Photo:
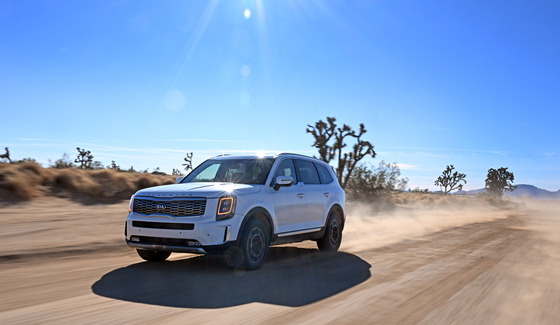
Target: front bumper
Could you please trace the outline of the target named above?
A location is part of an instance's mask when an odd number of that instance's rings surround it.
[[[182,218],[159,215],[154,215],[148,216],[134,213],[130,213],[127,218],[125,233],[125,237],[127,245],[133,248],[151,250],[189,253],[204,254],[214,254],[234,245],[238,234],[238,230],[241,224],[242,216],[236,215],[230,219],[219,221],[215,221],[215,215],[186,218]]]

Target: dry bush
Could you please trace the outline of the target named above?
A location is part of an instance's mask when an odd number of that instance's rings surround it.
[[[124,173],[111,170],[84,170],[73,168],[56,169],[52,168],[44,168],[33,161],[19,164],[0,164],[0,190],[2,198],[13,199],[29,199],[42,195],[52,195],[92,201],[101,200],[105,201],[110,200],[114,201],[128,199],[133,193],[142,188],[167,184],[174,184],[174,177],[170,176],[134,173]]]
[[[35,162],[25,162],[27,163],[15,164],[0,164],[0,189],[2,189],[6,196],[11,196],[23,199],[29,199],[38,195],[38,186],[42,185],[43,181],[43,168]]]
[[[77,195],[79,194],[91,197],[101,197],[103,193],[100,184],[83,170],[71,168],[69,169],[63,169],[58,172],[55,178],[53,189],[56,193],[66,192],[65,194]]]
[[[6,170],[2,169],[0,172],[0,187],[3,191],[3,195],[13,196],[24,199],[28,199],[35,196],[35,192],[32,186],[28,182],[24,180],[22,174],[16,170]]]
[[[158,185],[158,182],[152,177],[149,176],[155,176],[153,175],[145,174],[147,175],[142,175],[141,177],[137,179],[135,183],[137,188],[144,188],[156,186]]]
[[[112,197],[119,198],[126,198],[130,196],[136,189],[126,177],[122,176],[121,173],[111,170],[99,170],[90,172],[91,178],[96,181],[99,186],[100,192],[99,196],[108,198]]]

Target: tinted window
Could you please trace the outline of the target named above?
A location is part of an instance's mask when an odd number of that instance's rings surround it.
[[[274,159],[269,159],[265,158],[259,159],[255,158],[253,159],[214,159],[208,160],[201,164],[184,179],[181,183],[198,182],[225,182],[249,184],[264,184],[272,166]]]
[[[319,174],[321,184],[330,184],[333,180],[333,179],[326,166],[325,166],[321,164],[315,164],[316,167]]]
[[[319,176],[316,169],[314,165],[311,161],[301,160],[296,160],[297,169],[299,178],[304,184],[320,184]]]
[[[285,159],[280,163],[272,181],[272,184],[275,184],[277,176],[288,176],[293,178],[294,179],[294,183],[297,183],[297,181],[294,164],[292,160],[290,159]]]

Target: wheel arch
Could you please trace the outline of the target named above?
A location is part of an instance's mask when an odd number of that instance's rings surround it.
[[[248,212],[241,223],[240,234],[246,225],[251,219],[255,218],[259,220],[264,223],[268,230],[269,238],[272,238],[274,233],[274,224],[271,216],[269,212],[265,208],[261,207],[254,207]]]
[[[328,220],[333,212],[337,212],[341,218],[342,220],[342,229],[344,229],[346,216],[344,210],[340,204],[336,203],[330,208],[326,222],[328,222]],[[326,228],[326,223],[325,226]]]

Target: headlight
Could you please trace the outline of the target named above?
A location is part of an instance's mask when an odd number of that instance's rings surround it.
[[[129,202],[129,207],[128,212],[131,213],[133,208],[134,199],[134,195],[132,195]]]
[[[216,216],[216,220],[224,220],[233,217],[234,213],[235,213],[236,199],[235,197],[227,196],[219,199],[217,212]]]

